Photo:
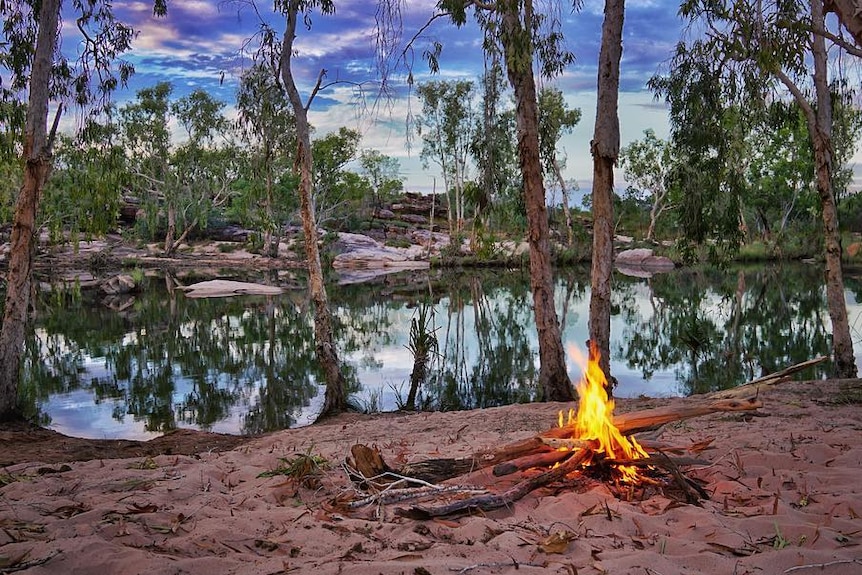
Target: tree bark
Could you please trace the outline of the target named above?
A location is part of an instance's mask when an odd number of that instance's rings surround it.
[[[824,3],[824,9],[828,12],[834,12],[845,29],[852,35],[857,46],[862,47],[862,5],[859,0],[827,0]]]
[[[307,116],[308,107],[320,86],[324,71],[320,75],[307,104],[303,104],[292,73],[291,65],[300,2],[292,0],[287,11],[287,23],[282,45],[280,68],[283,84],[294,111],[297,135],[297,147],[294,168],[299,177],[300,207],[309,277],[309,289],[314,308],[315,347],[317,360],[323,370],[326,384],[324,403],[318,419],[324,418],[346,410],[345,382],[334,341],[331,317],[320,258],[314,206],[312,202],[313,184],[312,176],[313,162],[311,150],[310,129]]]
[[[833,170],[832,149],[832,106],[827,74],[828,57],[824,37],[812,33],[812,51],[814,58],[814,78],[817,106],[811,133],[814,149],[817,190],[821,200],[825,237],[826,285],[827,305],[832,323],[834,360],[836,376],[840,378],[856,378],[857,372],[845,300],[837,210],[832,183]],[[812,18],[817,26],[824,27],[823,0],[811,0]]]
[[[43,0],[39,14],[38,34],[29,85],[29,95],[23,148],[25,163],[23,183],[17,200],[12,230],[3,323],[0,329],[0,420],[12,419],[19,414],[18,397],[21,358],[24,347],[25,331],[31,291],[33,255],[36,219],[42,192],[51,168],[51,152],[47,126],[49,94],[49,82],[53,65],[53,57],[59,33],[60,0]]]
[[[610,371],[610,341],[611,281],[613,266],[613,169],[619,155],[620,137],[618,112],[619,66],[622,53],[622,33],[624,17],[624,0],[606,0],[598,72],[598,100],[594,137],[591,145],[594,167],[592,195],[593,225],[593,248],[591,272],[591,293],[589,319],[589,333],[591,342],[599,352],[599,364],[608,382],[607,388],[608,396],[612,396],[613,381]]]
[[[560,329],[553,300],[554,290],[549,241],[549,224],[539,151],[538,110],[536,87],[531,65],[532,57],[524,57],[524,49],[532,54],[532,0],[524,0],[524,24],[520,21],[516,2],[502,12],[503,31],[507,39],[503,44],[508,77],[515,93],[519,164],[522,172],[528,225],[528,242],[530,250],[530,279],[538,337],[540,364],[539,380],[543,401],[571,401],[574,397],[573,387],[568,377]]]

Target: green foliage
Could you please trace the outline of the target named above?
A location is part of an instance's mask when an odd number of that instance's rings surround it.
[[[87,237],[104,234],[116,226],[123,193],[129,183],[126,156],[118,141],[116,127],[110,123],[101,124],[91,121],[76,137],[60,136],[55,149],[55,165],[53,175],[45,189],[42,204],[42,220],[48,227],[53,237],[61,239],[66,231],[74,237],[81,233]]]
[[[22,169],[16,157],[5,156],[0,156],[0,223],[11,221],[17,195],[22,183]]]
[[[538,95],[539,117],[540,154],[545,174],[555,176],[555,162],[562,169],[565,165],[565,160],[559,158],[557,148],[560,138],[565,134],[570,134],[581,119],[582,114],[579,108],[569,109],[565,101],[562,91],[557,88],[545,87],[540,90]]]
[[[439,353],[439,348],[436,330],[433,326],[434,312],[433,306],[423,302],[416,309],[412,319],[409,334],[409,342],[407,347],[414,359],[410,380],[410,387],[407,398],[403,405],[404,409],[415,410],[419,388],[427,379],[429,361]]]
[[[748,189],[741,168],[745,166],[746,152],[743,128],[748,120],[739,108],[732,106],[721,77],[709,52],[700,42],[690,48],[680,43],[669,77],[653,77],[649,83],[657,95],[664,96],[670,105],[672,154],[676,158],[666,180],[670,195],[680,200],[676,221],[686,241],[707,245],[711,256],[720,258],[735,251],[743,240],[739,225],[740,203]]]
[[[318,223],[333,222],[343,224],[359,211],[364,201],[372,197],[373,191],[369,181],[356,173],[347,169],[347,165],[358,157],[358,146],[361,136],[356,130],[343,127],[336,132],[315,140],[312,145],[312,152],[314,160],[314,199]]]
[[[667,75],[651,79],[649,86],[669,103],[672,129],[672,152],[677,165],[667,178],[668,189],[680,199],[677,222],[687,241],[712,246],[710,252],[733,254],[744,231],[769,243],[777,254],[784,254],[787,244],[798,243],[788,229],[804,230],[809,237],[819,218],[820,202],[813,183],[814,167],[810,129],[817,106],[812,100],[811,55],[813,50],[811,30],[812,7],[802,2],[772,4],[701,0],[688,0],[680,6],[680,16],[712,30],[710,34],[679,44]],[[832,108],[832,183],[836,200],[844,195],[850,176],[845,164],[853,154],[862,126],[859,110],[849,104],[855,96],[840,68],[830,87]]]
[[[517,160],[515,115],[511,99],[511,91],[508,87],[497,50],[486,52],[486,69],[481,82],[482,93],[481,114],[476,114],[470,151],[478,176],[475,183],[467,182],[464,191],[467,201],[486,227],[498,225],[500,216],[516,202],[520,189],[520,173]]]
[[[176,193],[178,187],[175,176],[170,170],[170,162],[169,98],[172,91],[171,85],[163,82],[155,86],[138,91],[136,101],[123,106],[120,110],[120,123],[124,148],[130,159],[129,169],[132,175],[131,190],[142,199],[146,216],[145,220],[138,222],[154,233],[159,227],[160,204]]]
[[[862,194],[857,193],[846,196],[838,205],[839,213],[839,220],[842,224],[842,228],[854,232],[862,232]]]
[[[754,127],[750,140],[751,144],[748,167],[748,176],[752,189],[746,203],[746,220],[760,238],[768,242],[777,241],[792,221],[803,221],[810,225],[817,223],[819,208],[819,200],[812,181],[814,166],[807,123],[803,114],[795,103],[776,102],[769,106],[765,119]]]
[[[369,149],[363,149],[360,154],[359,161],[362,173],[368,181],[373,195],[373,208],[380,207],[384,204],[392,202],[403,189],[403,179],[400,175],[400,164],[397,159],[383,154],[377,150]]]
[[[650,213],[650,219],[646,239],[653,240],[657,221],[662,212],[673,207],[674,198],[670,198],[667,182],[674,160],[669,143],[656,137],[653,129],[646,129],[642,140],[637,140],[624,147],[620,154],[620,167],[624,169],[625,178],[630,184],[627,193],[636,201],[640,201],[647,205]]]
[[[475,127],[474,84],[468,80],[453,81],[433,81],[422,83],[418,86],[417,94],[422,102],[422,114],[416,119],[415,130],[422,139],[422,151],[420,156],[426,169],[431,161],[440,168],[445,192],[448,199],[448,213],[450,233],[459,233],[466,218],[465,207],[464,187],[468,179],[468,159]]]
[[[170,101],[172,86],[163,82],[153,87],[140,90],[135,101],[120,109],[123,142],[128,155],[132,190],[144,199],[146,218],[141,224],[153,234],[164,231],[165,251],[170,254],[194,227],[204,228],[219,207],[228,201],[237,172],[236,160],[241,157],[231,140],[230,126],[223,115],[224,103],[216,101],[203,91],[197,90],[174,102]],[[171,140],[169,125],[171,118],[176,118],[186,131],[187,139],[175,146]]]
[[[230,206],[230,214],[239,221],[262,231],[271,243],[270,250],[277,244],[281,225],[297,211],[299,204],[296,191],[298,180],[293,173],[293,158],[296,145],[296,124],[292,109],[272,70],[266,66],[257,64],[243,74],[237,94],[238,121],[237,126],[241,140],[248,146],[240,157],[239,168],[240,176],[232,189],[235,193]]]
[[[104,112],[113,91],[126,83],[134,71],[133,65],[121,58],[122,54],[130,49],[135,33],[133,29],[115,18],[112,4],[105,0],[94,0],[86,2],[75,2],[60,14],[60,29],[64,18],[74,21],[81,33],[74,60],[69,60],[59,49],[55,52],[49,88],[49,100],[73,102],[81,112],[97,117]],[[3,21],[2,34],[0,41],[0,66],[4,71],[4,81],[0,86],[0,102],[26,101],[34,58],[38,27],[38,15],[41,4],[33,0],[0,1],[0,15]],[[8,123],[23,132],[23,116],[16,112],[9,115],[10,109],[0,107],[0,124]]]
[[[857,144],[862,136],[862,110],[855,102],[859,92],[849,86],[848,79],[840,78],[830,85],[832,109],[833,189],[836,201],[840,207],[844,198],[851,194],[848,188],[853,178],[853,170],[849,164],[857,148]]]
[[[22,166],[21,162],[23,126],[25,121],[26,107],[23,102],[16,100],[5,101],[0,97],[0,223],[11,220],[15,201],[22,182]]]

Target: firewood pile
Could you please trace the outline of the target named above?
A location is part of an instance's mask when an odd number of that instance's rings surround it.
[[[393,505],[395,515],[417,519],[435,518],[506,507],[538,489],[563,490],[585,490],[596,481],[604,482],[618,498],[631,501],[645,499],[657,491],[674,498],[681,503],[694,504],[710,497],[698,483],[686,475],[684,469],[712,464],[697,457],[710,444],[713,438],[685,446],[666,444],[634,436],[659,428],[668,423],[721,412],[758,412],[764,406],[758,395],[761,388],[790,380],[792,374],[826,360],[821,357],[786,368],[733,389],[689,399],[680,405],[650,409],[615,415],[603,387],[604,378],[597,364],[590,360],[583,379],[578,385],[579,400],[577,414],[573,409],[567,418],[561,413],[558,424],[537,435],[456,458],[432,458],[405,464],[396,469],[387,464],[378,449],[361,444],[354,444],[343,466],[356,491],[335,503],[349,512],[369,511],[384,516]],[[586,414],[590,411],[604,410],[604,415]]]

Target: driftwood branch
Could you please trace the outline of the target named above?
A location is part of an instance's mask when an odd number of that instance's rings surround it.
[[[706,397],[717,399],[735,398],[754,395],[758,394],[761,388],[767,387],[786,382],[791,380],[790,376],[795,373],[822,363],[828,359],[825,355],[803,362],[794,365],[781,370],[753,380],[734,388],[720,391],[709,394]]]

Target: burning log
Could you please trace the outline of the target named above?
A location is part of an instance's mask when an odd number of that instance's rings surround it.
[[[571,439],[574,431],[573,426],[566,425],[549,429],[536,436],[520,440],[489,450],[479,451],[469,456],[457,458],[435,458],[407,464],[399,470],[400,474],[435,483],[481,469],[513,462],[520,459],[541,455],[561,446],[577,447],[579,440]],[[742,400],[730,399],[656,408],[626,413],[614,417],[613,422],[622,434],[627,435],[651,429],[670,422],[721,412],[753,411],[763,406],[761,401],[753,399]]]

